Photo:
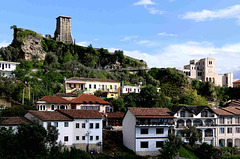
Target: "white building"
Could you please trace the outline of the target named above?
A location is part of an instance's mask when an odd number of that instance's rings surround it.
[[[140,93],[141,89],[141,86],[132,86],[126,85],[122,87],[122,94],[135,93]]]
[[[4,61],[0,61],[0,75],[4,77],[11,77],[12,75],[12,71],[15,71],[18,64],[19,64],[21,63],[14,62]]]
[[[139,108],[129,107],[126,113],[125,114],[123,121],[123,144],[127,147],[135,152],[136,154],[141,155],[147,155],[156,156],[160,154],[159,151],[163,145],[164,143],[168,138],[168,132],[173,120],[173,116],[171,116],[170,111],[169,109],[165,108]]]
[[[238,107],[225,107],[227,108],[217,109],[213,109],[216,113],[218,115],[216,131],[216,146],[223,147],[230,147],[237,146],[239,149],[240,145],[240,108]]]
[[[214,146],[216,146],[216,140],[215,140],[217,117],[216,113],[210,108],[207,106],[175,106],[173,108],[175,132],[176,134],[180,134],[181,136],[181,132],[185,127],[190,126],[194,126],[196,127],[198,131],[202,133],[202,142],[205,142]]]
[[[37,108],[37,110],[42,111],[53,111],[57,109],[69,109],[71,108],[71,104],[70,104],[71,102],[66,99],[62,98],[64,97],[58,96],[45,96],[43,97],[36,102]]]
[[[2,117],[2,121],[0,123],[0,127],[4,127],[8,129],[11,128],[15,131],[13,132],[16,132],[18,127],[19,126],[23,124],[33,124],[31,121],[23,117]]]
[[[57,128],[59,132],[58,142],[61,142],[60,141],[65,145],[69,147],[74,146],[77,148],[84,150],[94,150],[98,152],[102,152],[102,115],[96,110],[59,110],[55,111],[29,111],[24,117],[32,121],[37,122],[42,125],[46,129],[47,129],[47,125],[50,124],[57,127]]]
[[[204,59],[196,60],[190,60],[190,64],[184,66],[184,68],[174,68],[174,70],[187,76],[192,79],[197,79],[203,81],[211,82],[215,84],[217,86],[233,87],[233,73],[226,73],[222,75],[215,73],[215,59],[213,58],[202,58]]]

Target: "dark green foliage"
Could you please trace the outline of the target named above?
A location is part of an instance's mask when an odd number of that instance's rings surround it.
[[[198,132],[195,126],[189,126],[185,128],[182,132],[184,135],[187,141],[189,141],[189,144],[192,148],[196,142],[199,141],[199,142],[202,141],[202,133]]]
[[[162,149],[159,150],[161,154],[160,157],[162,159],[171,159],[175,158],[175,157],[179,151],[180,147],[181,147],[182,143],[180,136],[176,136],[173,134],[169,134],[168,137],[168,141],[165,142],[162,148]]]
[[[58,130],[57,128],[51,125],[48,125],[47,128],[46,141],[47,145],[48,143],[50,147],[55,147],[57,143],[58,135],[59,135]]]
[[[45,57],[44,64],[46,67],[54,68],[58,68],[59,63],[58,62],[58,57],[52,52],[48,52],[50,53],[47,53]]]
[[[213,98],[214,87],[213,83],[209,82],[201,82],[197,80],[193,80],[192,83],[192,87],[197,90],[198,94],[199,94],[205,97],[209,100],[212,100]]]
[[[18,61],[19,58],[20,60],[21,54],[20,50],[12,46],[7,46],[9,47],[4,47],[0,48],[0,54],[3,59],[3,60],[8,61]]]
[[[208,159],[217,158],[215,159],[219,158],[219,150],[211,145],[210,145],[206,143],[202,143],[198,148],[194,149],[194,153],[197,154],[198,157],[201,158]]]
[[[1,111],[1,116],[6,117],[22,116],[23,116],[28,112],[26,111],[31,110],[36,109],[31,106],[23,105],[19,105],[17,106],[11,107],[7,107],[7,108]]]
[[[125,112],[127,109],[127,107],[124,107],[124,102],[123,98],[116,99],[110,98],[109,98],[104,99],[112,104],[110,105],[114,107],[113,108],[114,112],[119,111]]]

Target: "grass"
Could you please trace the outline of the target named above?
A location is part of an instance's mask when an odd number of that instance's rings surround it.
[[[179,149],[180,157],[188,158],[189,159],[199,159],[194,153],[188,150],[181,146],[180,151]]]

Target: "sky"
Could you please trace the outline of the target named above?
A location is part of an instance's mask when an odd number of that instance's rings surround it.
[[[234,80],[240,79],[240,0],[123,0],[119,1],[115,0],[63,0],[43,0],[39,1],[27,0],[12,0],[10,1],[2,1],[0,12],[1,17],[0,26],[0,47],[4,47],[9,45],[13,38],[13,31],[9,26],[16,25],[20,28],[29,29],[41,34],[50,34],[53,36],[56,26],[56,18],[61,15],[68,16],[72,18],[71,28],[73,37],[77,44],[84,46],[91,44],[96,48],[104,48],[114,52],[114,50],[123,50],[126,55],[146,61],[150,69],[153,67],[163,68],[170,67],[170,68],[177,67],[183,68],[183,66],[189,64],[190,59],[199,59],[211,57],[216,59],[216,73],[222,74],[232,72],[234,75]]]

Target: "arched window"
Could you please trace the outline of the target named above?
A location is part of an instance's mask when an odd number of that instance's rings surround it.
[[[205,121],[205,125],[208,126],[213,126],[213,124],[214,124],[212,119],[206,119]]]
[[[196,126],[202,126],[202,120],[198,119],[197,119],[193,121],[193,125]]]
[[[206,129],[205,132],[205,137],[213,137],[213,130],[211,129]]]
[[[186,126],[191,126],[192,124],[192,122],[189,118],[186,122]]]
[[[184,121],[180,119],[180,120],[177,121],[177,127],[184,127]]]

